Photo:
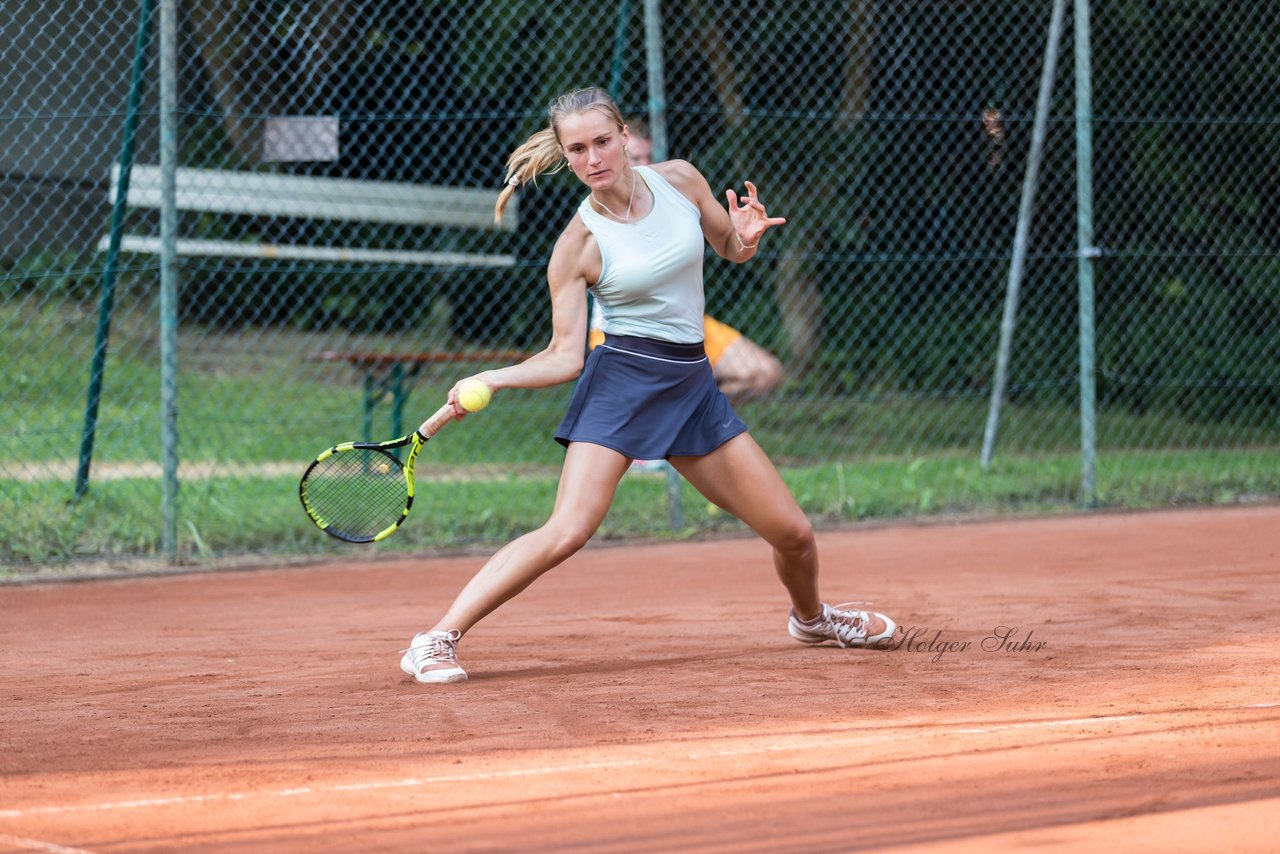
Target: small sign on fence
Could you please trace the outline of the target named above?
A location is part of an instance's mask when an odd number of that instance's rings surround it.
[[[335,116],[272,116],[266,118],[263,137],[263,160],[267,162],[327,162],[337,160],[339,155],[339,119]]]

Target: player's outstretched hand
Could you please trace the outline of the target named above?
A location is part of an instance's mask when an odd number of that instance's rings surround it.
[[[772,227],[785,224],[787,220],[783,217],[769,217],[765,207],[759,200],[757,188],[751,181],[744,181],[748,196],[740,198],[733,189],[726,190],[728,209],[732,223],[741,243],[748,248],[756,245],[764,232]]]

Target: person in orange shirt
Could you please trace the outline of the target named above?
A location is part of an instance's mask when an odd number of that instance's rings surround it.
[[[777,387],[784,375],[781,364],[777,358],[745,336],[742,332],[708,315],[704,315],[704,345],[717,384],[723,393],[735,403],[765,395]],[[593,349],[604,341],[605,335],[599,328],[599,315],[594,311],[588,341],[589,348]]]

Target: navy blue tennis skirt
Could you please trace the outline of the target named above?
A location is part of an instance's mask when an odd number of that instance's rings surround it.
[[[680,344],[639,337],[610,335],[589,354],[566,413],[554,438],[566,447],[574,441],[603,445],[631,458],[648,460],[676,456],[696,456],[708,453],[748,429],[717,386],[702,344]]]

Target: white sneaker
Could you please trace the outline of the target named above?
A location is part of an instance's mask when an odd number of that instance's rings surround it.
[[[832,607],[824,603],[821,616],[812,623],[804,623],[791,611],[787,630],[792,637],[806,644],[818,644],[834,640],[840,647],[864,647],[893,636],[897,627],[896,623],[884,614],[862,610],[848,609],[849,605],[862,603],[847,603]],[[873,617],[883,621],[885,628],[874,634],[868,634]]]
[[[457,664],[456,649],[461,633],[455,629],[447,632],[422,632],[415,635],[410,647],[404,651],[400,664],[402,671],[411,676],[421,683],[445,683],[467,681],[467,673]]]

